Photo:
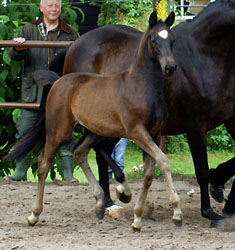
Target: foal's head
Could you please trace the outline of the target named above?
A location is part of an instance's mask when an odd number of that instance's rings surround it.
[[[176,63],[173,56],[172,51],[173,44],[175,39],[173,34],[170,29],[171,25],[174,23],[175,17],[175,15],[172,11],[164,22],[160,21],[157,20],[157,16],[155,12],[153,12],[150,17],[149,20],[149,30],[148,49],[150,54],[152,58],[153,59],[159,62],[161,66],[163,74],[167,75],[171,75],[176,69]]]

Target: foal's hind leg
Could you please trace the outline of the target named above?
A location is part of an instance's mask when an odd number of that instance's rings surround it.
[[[134,221],[131,227],[136,231],[140,231],[141,227],[141,217],[143,213],[144,206],[147,196],[148,190],[151,185],[154,176],[155,164],[156,163],[164,174],[167,182],[170,195],[170,200],[172,204],[173,208],[173,215],[172,219],[176,225],[181,225],[183,218],[181,209],[179,203],[179,198],[174,186],[170,170],[170,164],[166,156],[155,143],[147,131],[143,128],[139,127],[137,130],[133,131],[135,136],[134,140],[149,156],[145,156],[144,168],[143,185],[134,209]],[[153,159],[151,161],[150,157]]]
[[[48,143],[48,140],[45,147],[45,152],[40,155],[38,159],[38,182],[37,197],[32,209],[32,215],[27,218],[28,224],[32,226],[36,224],[43,209],[43,198],[44,192],[45,180],[52,165],[52,162],[55,156],[58,147],[53,146],[53,145]]]
[[[104,199],[104,192],[103,190],[98,183],[95,178],[88,163],[88,154],[90,150],[94,145],[94,144],[98,142],[99,136],[92,133],[87,133],[82,139],[81,144],[74,148],[73,154],[78,163],[81,167],[90,185],[92,186],[95,198],[96,198],[96,214],[97,218],[102,219],[104,215],[105,210]]]
[[[52,162],[58,149],[63,142],[70,136],[72,131],[73,119],[69,112],[60,108],[60,113],[56,112],[57,108],[54,102],[54,105],[48,101],[47,103],[48,107],[47,109],[46,128],[46,140],[44,152],[38,159],[38,186],[36,202],[34,202],[32,215],[28,217],[28,222],[31,226],[37,223],[39,215],[41,214],[43,207],[43,196],[44,192],[45,180],[52,165]],[[54,107],[51,110],[50,107]],[[56,103],[60,104],[59,102]],[[53,102],[53,97],[52,100]]]

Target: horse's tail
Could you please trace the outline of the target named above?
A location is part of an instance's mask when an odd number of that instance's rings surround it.
[[[52,71],[46,70],[41,70],[33,73],[32,78],[32,83],[43,87],[43,91],[38,114],[35,122],[31,129],[22,137],[20,138],[14,146],[14,149],[4,158],[10,161],[17,160],[21,159],[29,153],[33,153],[34,154],[38,153],[41,149],[45,142],[46,135],[45,122],[45,109],[47,97],[50,89],[54,82],[59,78],[58,74]]]

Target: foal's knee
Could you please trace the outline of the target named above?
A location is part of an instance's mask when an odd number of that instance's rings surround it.
[[[163,154],[157,163],[159,167],[162,172],[170,172],[171,170],[171,168],[168,158],[164,155]]]

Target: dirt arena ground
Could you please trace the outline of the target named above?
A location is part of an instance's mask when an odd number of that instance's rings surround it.
[[[78,185],[74,186],[66,185],[47,184],[45,189],[44,210],[37,225],[33,227],[27,225],[26,219],[31,213],[32,202],[35,198],[37,188],[36,184],[24,182],[7,184],[0,179],[0,250],[16,250],[20,249],[27,250],[41,249],[50,250],[63,250],[86,249],[93,250],[125,249],[129,250],[136,249],[160,250],[167,249],[181,250],[185,249],[192,250],[235,250],[234,230],[235,232],[235,218],[227,220],[225,227],[220,229],[210,228],[210,222],[200,216],[200,198],[199,189],[195,180],[178,178],[174,177],[175,184],[181,199],[181,205],[184,216],[184,224],[180,229],[171,222],[172,210],[169,204],[167,186],[163,180],[154,180],[149,193],[148,200],[144,215],[142,231],[139,233],[133,233],[130,227],[133,217],[133,209],[141,183],[137,182],[131,183],[131,187],[133,192],[133,198],[131,203],[122,205],[125,207],[125,216],[120,219],[114,219],[109,216],[107,211],[103,220],[98,220],[95,215],[94,210],[95,199],[93,197],[91,188],[87,185]],[[212,201],[212,206],[220,214],[224,204],[218,204]],[[112,197],[116,199],[115,192],[116,183],[111,184]],[[188,197],[187,192],[192,189],[196,190],[193,197]],[[227,195],[230,187],[226,187],[226,193]],[[119,206],[121,202],[116,201]]]

